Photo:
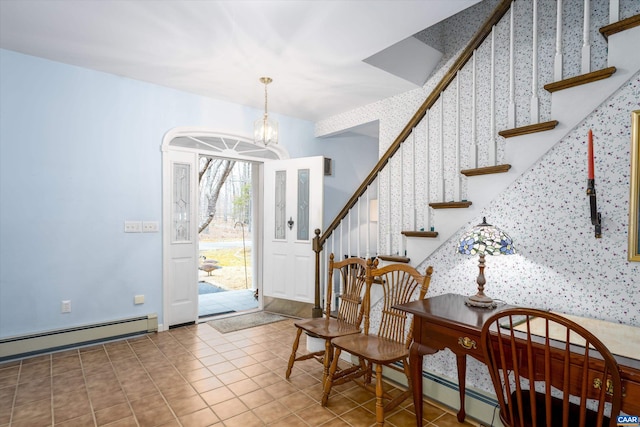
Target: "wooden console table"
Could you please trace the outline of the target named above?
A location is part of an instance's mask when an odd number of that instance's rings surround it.
[[[464,404],[466,367],[466,356],[469,355],[484,363],[484,358],[480,342],[481,329],[486,319],[498,310],[506,308],[506,304],[492,310],[465,306],[464,296],[455,294],[446,294],[394,307],[415,315],[414,332],[414,340],[410,349],[410,367],[417,427],[422,427],[422,403],[423,395],[422,374],[423,356],[448,348],[456,355],[460,401],[460,408],[456,418],[462,423],[466,416]],[[616,355],[620,367],[624,392],[622,410],[631,415],[640,414],[640,360]],[[610,333],[614,333],[616,324],[612,323]]]

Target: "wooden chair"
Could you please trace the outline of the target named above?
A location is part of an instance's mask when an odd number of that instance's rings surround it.
[[[407,329],[407,313],[393,308],[394,305],[406,303],[413,299],[424,299],[430,282],[433,267],[428,267],[425,275],[421,275],[415,268],[405,264],[392,264],[378,269],[377,260],[366,279],[369,285],[373,284],[370,294],[373,294],[376,286],[380,285],[382,292],[381,321],[376,334],[370,334],[366,326],[363,334],[337,338],[332,341],[335,351],[329,373],[326,380],[321,404],[326,407],[332,386],[353,380],[376,395],[376,417],[377,425],[384,425],[384,414],[398,405],[412,395],[409,364],[409,347],[413,339],[413,321]],[[403,371],[410,389],[392,397],[384,390],[382,376],[383,366]],[[342,350],[358,358],[359,365],[340,371],[336,370]],[[371,383],[375,364],[375,388]],[[402,361],[402,370],[394,365],[398,361]]]
[[[505,426],[599,426],[615,426],[621,407],[622,390],[620,373],[616,360],[604,344],[590,332],[576,323],[557,314],[534,309],[514,308],[501,311],[490,317],[482,327],[481,343],[500,407],[500,419]],[[607,417],[605,407],[610,412]]]
[[[295,361],[305,360],[314,358],[324,364],[323,383],[327,376],[333,353],[331,345],[332,340],[338,337],[360,333],[364,307],[363,302],[366,290],[367,260],[357,257],[348,258],[342,261],[335,261],[333,252],[329,257],[328,274],[324,317],[305,319],[293,322],[297,329],[297,334],[293,344],[286,372],[286,378],[289,379]],[[297,355],[301,335],[303,331],[309,336],[325,340],[325,349],[321,351]],[[337,313],[332,313],[334,279],[340,285],[339,305]]]

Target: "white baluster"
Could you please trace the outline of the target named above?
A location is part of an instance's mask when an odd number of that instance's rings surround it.
[[[497,162],[497,151],[495,133],[495,67],[495,26],[494,24],[491,34],[491,49],[490,86],[490,135],[491,133],[489,144],[489,162],[496,166]]]
[[[445,153],[444,130],[444,107],[445,109],[444,100],[444,94],[445,93],[441,92],[440,97],[440,102],[441,106],[440,111],[440,153],[441,159],[440,159],[442,182],[441,180],[442,189],[441,187],[442,195],[442,201],[445,202],[446,201],[445,164]]]
[[[400,217],[399,232],[402,232],[404,229],[404,173],[404,152],[405,144],[403,143],[400,147],[400,166],[399,170],[400,174]],[[400,242],[400,255],[403,256],[405,255],[405,239],[403,234],[399,234]]]
[[[334,230],[331,234],[331,252],[335,254],[335,240],[336,230]]]
[[[342,255],[344,254],[344,247],[343,242],[344,244],[344,238],[343,234],[344,230],[343,229],[344,219],[340,221],[340,225],[339,242],[339,258],[337,259],[342,259]]]
[[[430,216],[430,209],[429,205],[430,201],[430,177],[431,173],[430,154],[429,131],[429,111],[427,111],[424,118],[425,122],[426,133],[425,142],[426,166],[427,171],[426,175],[425,190],[426,201],[425,206],[426,206],[425,217],[425,229],[428,230],[431,225]]]
[[[357,207],[356,224],[357,222],[356,229],[356,235],[357,237],[356,246],[357,252],[356,250],[356,255],[360,257],[362,253],[361,250],[361,203],[362,199],[363,198],[359,197],[357,203]]]
[[[609,23],[614,23],[619,21],[620,20],[619,15],[619,10],[620,6],[619,4],[619,0],[610,0],[609,3]]]
[[[417,212],[416,189],[416,128],[414,127],[412,131],[412,155],[411,159],[412,165],[412,207],[413,205],[412,214],[412,229],[416,231]]]
[[[538,24],[537,13],[538,0],[533,0],[533,16],[532,39],[533,46],[532,53],[532,85],[531,89],[532,93],[531,102],[531,123],[539,123],[539,113],[538,86],[538,43]]]
[[[584,18],[583,35],[582,58],[582,64],[581,71],[583,75],[590,72],[591,51],[590,40],[590,0],[584,0]]]
[[[512,1],[510,11],[510,33],[509,37],[510,41],[509,68],[509,93],[508,116],[508,127],[511,129],[516,127],[516,119],[515,96],[515,79],[514,56],[514,11],[515,5]]]
[[[365,257],[367,260],[370,256],[370,236],[371,230],[370,223],[371,225],[370,208],[370,186],[367,186],[366,193],[366,220],[367,224],[366,241],[366,250]]]
[[[556,35],[555,53],[554,62],[554,80],[558,81],[562,80],[563,71],[562,68],[562,26],[562,14],[563,8],[562,4],[563,0],[557,0]]]
[[[347,253],[348,257],[352,256],[351,244],[352,236],[353,232],[352,231],[351,218],[353,209],[350,209],[347,215]]]
[[[456,194],[459,200],[463,199],[462,198],[461,187],[462,174],[460,173],[461,169],[460,152],[461,154],[460,145],[461,145],[460,138],[460,84],[459,72],[456,73],[456,121],[455,125],[456,139],[455,153],[456,161],[456,171],[457,179],[454,179],[454,198]]]
[[[471,131],[472,134],[471,139],[471,153],[470,168],[478,168],[478,158],[476,127],[476,50],[474,50],[472,58],[472,103],[471,120],[472,118]]]
[[[387,254],[392,255],[392,246],[391,242],[392,238],[391,215],[391,166],[388,162],[386,169],[388,174],[388,187],[387,192],[388,190],[387,207],[388,219],[387,226],[388,234],[387,232],[388,250]]]

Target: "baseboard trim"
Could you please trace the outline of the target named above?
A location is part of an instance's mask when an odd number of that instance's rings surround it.
[[[47,352],[57,351],[69,348],[81,346],[153,332],[158,330],[158,322],[156,313],[144,316],[70,328],[43,332],[35,334],[5,338],[0,340],[0,361],[31,356]]]

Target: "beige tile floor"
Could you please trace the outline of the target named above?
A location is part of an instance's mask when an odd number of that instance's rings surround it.
[[[295,331],[292,319],[226,334],[222,334],[205,323],[110,343],[39,356],[18,361],[0,363],[0,426],[186,426],[250,427],[255,426],[369,426],[375,424],[375,402],[372,395],[352,383],[335,387],[326,408],[320,406],[322,369],[320,364],[312,360],[296,363],[290,381],[285,380],[284,375]],[[424,407],[424,426],[461,426],[452,414],[425,402]],[[412,401],[408,400],[388,416],[385,426],[415,426]]]

